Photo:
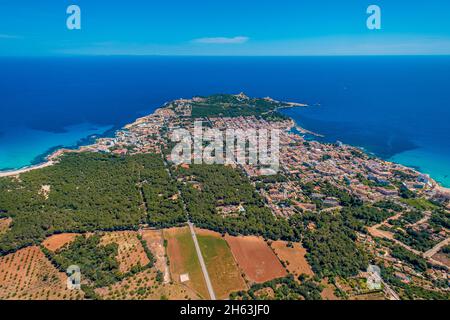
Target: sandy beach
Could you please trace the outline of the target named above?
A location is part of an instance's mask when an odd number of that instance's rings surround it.
[[[27,172],[37,169],[39,169],[47,167],[53,165],[55,162],[51,160],[44,163],[33,166],[31,166],[24,168],[16,170],[6,171],[0,171],[0,177],[5,177],[14,176]]]
[[[1,171],[0,172],[0,178],[3,177],[15,176],[23,173],[38,169],[40,169],[53,165],[58,162],[58,158],[63,154],[69,152],[78,152],[82,151],[85,146],[83,146],[78,149],[72,149],[62,148],[55,151],[51,154],[46,157],[46,162],[26,167],[15,170]]]

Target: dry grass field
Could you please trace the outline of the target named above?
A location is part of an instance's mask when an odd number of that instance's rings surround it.
[[[238,237],[228,236],[228,234],[225,238],[230,247],[234,257],[250,282],[260,283],[284,276],[287,274],[285,269],[280,262],[272,250],[263,239],[255,236]]]
[[[168,243],[167,248],[167,252],[169,259],[169,263],[172,281],[179,283],[181,283],[179,275],[188,274],[189,280],[183,283],[190,288],[196,291],[203,298],[209,299],[209,295],[206,286],[201,268],[190,232],[188,227],[183,227],[179,228],[172,228],[164,230],[163,234]]]
[[[66,289],[66,282],[67,276],[56,269],[37,246],[32,246],[20,250],[14,253],[0,257],[0,300],[5,299],[18,299],[22,300],[26,299],[39,300],[52,299],[50,300],[69,299],[83,298],[83,293],[80,291]]]
[[[12,223],[12,219],[10,218],[0,218],[0,235],[4,234],[9,228],[10,224]]]
[[[227,299],[230,293],[236,291],[244,290],[248,289],[246,283],[226,241],[222,238],[220,234],[212,231],[201,229],[196,229],[196,233],[203,257],[217,298],[220,299]]]
[[[278,258],[283,261],[288,271],[292,274],[297,278],[299,275],[304,274],[311,276],[313,275],[313,271],[305,258],[306,250],[298,243],[292,243],[293,248],[287,246],[288,242],[282,241],[275,241],[271,243],[271,246]]]

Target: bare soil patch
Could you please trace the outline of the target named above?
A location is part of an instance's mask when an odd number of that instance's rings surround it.
[[[164,282],[167,283],[170,281],[170,273],[167,258],[166,250],[164,244],[163,234],[162,230],[150,230],[146,229],[138,231],[141,235],[143,240],[146,242],[147,246],[154,256],[156,260],[155,262],[155,266],[158,270],[162,272],[164,276]]]
[[[321,293],[321,296],[323,300],[339,300],[339,298],[334,294],[335,287],[334,285],[329,283],[327,279],[323,279],[321,283],[321,284],[324,288]]]
[[[54,252],[59,249],[63,247],[65,245],[73,241],[79,234],[73,233],[63,233],[59,234],[56,234],[51,236],[47,238],[43,241],[42,245],[49,250]]]
[[[288,271],[296,277],[302,274],[305,274],[311,276],[313,275],[313,272],[305,257],[306,251],[301,245],[300,243],[292,243],[292,247],[287,246],[288,242],[284,241],[275,241],[271,243],[271,246],[280,260],[283,261]]]
[[[242,237],[244,236],[235,237],[226,235],[225,239],[229,244],[234,257],[250,282],[260,283],[284,276],[287,274],[285,269],[280,262],[272,250],[262,238],[251,236]]]

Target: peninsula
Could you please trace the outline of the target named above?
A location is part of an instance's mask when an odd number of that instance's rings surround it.
[[[120,299],[125,298],[209,298],[254,299],[280,297],[284,299],[448,299],[450,217],[450,192],[428,176],[409,168],[368,155],[358,148],[339,143],[331,144],[321,143],[307,138],[309,131],[299,128],[295,133],[295,122],[277,111],[281,108],[303,105],[249,97],[244,94],[220,95],[170,101],[151,114],[141,118],[117,131],[115,137],[98,139],[94,144],[74,150],[59,150],[48,157],[48,162],[38,166],[0,174],[0,268],[12,276],[16,271],[8,269],[7,264],[24,254],[33,255],[58,278],[70,264],[81,264],[88,272],[77,297],[64,291],[59,280],[52,282],[51,286],[59,288],[55,297]],[[196,120],[222,132],[229,129],[280,131],[280,171],[273,175],[265,175],[261,164],[173,164],[171,152],[174,146],[171,136],[175,130],[193,131]],[[380,266],[382,284],[376,291],[367,286],[369,265]],[[1,298],[13,298],[13,284],[1,279]],[[47,285],[33,278],[37,285],[20,293],[24,297],[41,294],[40,288]],[[33,274],[20,276],[29,282]],[[86,246],[94,253],[86,256]],[[107,266],[101,262],[106,260],[112,262]]]

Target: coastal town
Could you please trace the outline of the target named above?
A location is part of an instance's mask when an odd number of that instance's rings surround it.
[[[338,141],[334,144],[329,144],[317,142],[301,133],[297,134],[291,129],[295,128],[300,132],[310,132],[298,127],[291,119],[276,121],[269,121],[251,116],[240,116],[238,117],[210,117],[199,119],[215,128],[224,131],[228,129],[265,129],[269,131],[275,129],[282,130],[280,141],[280,151],[283,173],[293,177],[300,177],[304,183],[315,181],[326,181],[339,186],[354,194],[364,201],[374,203],[388,198],[394,200],[399,198],[400,189],[404,188],[424,197],[445,203],[447,210],[450,210],[450,190],[442,187],[428,175],[419,172],[413,169],[366,154],[361,149],[346,145]],[[185,128],[192,131],[194,121],[190,116],[190,100],[182,99],[172,102],[157,110],[151,115],[138,119],[133,123],[116,132],[116,136],[112,138],[101,138],[93,145],[80,147],[79,151],[105,152],[119,155],[155,152],[159,153],[170,145],[170,132],[179,128]],[[282,188],[287,188],[285,193],[288,197],[274,197],[280,200],[294,199],[301,200],[301,194],[294,191],[287,182]],[[250,178],[260,175],[260,171],[257,166],[245,165],[241,167]],[[48,157],[49,161],[55,159],[68,150],[59,150]],[[329,208],[337,203],[328,197],[324,202]],[[268,195],[267,200],[272,203],[275,199]],[[323,195],[315,194],[315,198],[323,198]],[[401,186],[392,182],[400,180]],[[202,98],[193,98],[192,101],[197,101]],[[297,202],[300,206],[307,203]],[[246,99],[245,94],[238,95]]]
[[[443,188],[429,176],[402,165],[383,160],[360,149],[340,142],[330,143],[319,142],[320,133],[314,133],[300,127],[290,118],[279,116],[278,110],[283,108],[302,107],[306,105],[279,102],[267,97],[257,101],[274,107],[262,112],[251,114],[244,110],[240,115],[226,109],[213,111],[210,116],[199,107],[210,104],[209,98],[195,97],[191,99],[180,99],[167,103],[152,114],[141,118],[117,131],[114,137],[101,137],[93,144],[74,150],[59,150],[48,157],[48,162],[37,167],[46,167],[58,162],[62,155],[69,153],[90,152],[115,155],[121,157],[144,154],[159,154],[169,166],[171,164],[171,132],[181,128],[193,133],[195,121],[201,121],[205,127],[224,131],[228,129],[280,131],[279,143],[280,170],[268,176],[260,164],[228,163],[228,167],[243,172],[272,214],[278,219],[290,219],[305,214],[323,217],[350,214],[349,207],[363,208],[355,214],[351,213],[356,232],[356,245],[373,257],[372,263],[383,266],[383,270],[388,270],[389,278],[382,278],[382,289],[372,290],[360,281],[368,276],[364,270],[351,277],[338,277],[332,285],[341,298],[368,298],[397,299],[414,296],[413,290],[427,290],[448,296],[450,259],[448,254],[450,241],[449,217],[450,213],[450,189]],[[223,217],[231,217],[245,214],[245,203],[218,203],[215,211]],[[243,94],[227,96],[223,105],[230,106],[235,101],[240,105],[251,104],[255,101]],[[191,184],[201,191],[202,183],[193,184],[192,179],[180,178],[181,183]],[[318,222],[310,222],[306,227],[314,231]],[[185,171],[191,167],[190,163],[180,165]],[[13,176],[23,172],[5,173],[1,176]]]

